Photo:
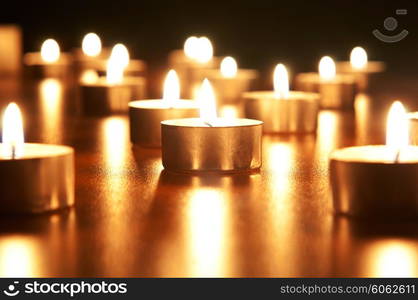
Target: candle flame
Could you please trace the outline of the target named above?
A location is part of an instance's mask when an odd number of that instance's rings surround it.
[[[110,58],[107,63],[106,81],[111,84],[117,84],[122,82],[123,80],[124,67],[120,64],[118,60]]]
[[[163,99],[168,105],[169,107],[173,107],[175,102],[176,101],[180,99],[180,86],[179,79],[175,70],[170,70],[168,73],[164,82]]]
[[[82,43],[82,49],[84,54],[90,57],[96,57],[101,53],[102,47],[101,41],[98,35],[94,33],[89,33],[84,36]]]
[[[59,60],[60,54],[60,48],[57,42],[53,39],[48,39],[43,42],[43,43],[41,47],[41,57],[44,62],[51,63],[56,62]]]
[[[200,37],[198,43],[197,42],[196,56],[195,58],[198,62],[203,63],[207,63],[212,59],[213,55],[213,47],[211,41],[206,37]]]
[[[10,103],[7,107],[4,114],[3,119],[3,131],[2,135],[3,149],[3,156],[9,158],[15,158],[23,156],[24,140],[23,125],[22,116],[19,108],[16,103]]]
[[[89,84],[93,84],[98,81],[99,77],[96,71],[94,70],[89,69],[89,70],[84,71],[82,74],[80,81],[83,83]]]
[[[284,99],[288,98],[289,94],[289,84],[288,73],[286,67],[282,64],[278,64],[275,69],[274,71],[273,78],[274,89],[275,97],[280,99]]]
[[[195,36],[189,36],[191,37],[187,38],[184,44],[184,52],[187,57],[191,59],[195,59],[198,48],[197,44],[199,43],[199,39]]]
[[[224,58],[221,63],[220,68],[222,75],[227,78],[233,78],[235,77],[237,73],[237,69],[238,69],[236,60],[232,57],[230,56],[228,56]]]
[[[404,107],[400,101],[395,101],[392,105],[388,114],[387,120],[386,139],[386,145],[392,148],[398,152],[403,148],[409,145],[409,125],[406,112]]]
[[[327,56],[323,56],[325,57],[322,57],[319,63],[319,73],[321,78],[325,80],[332,80],[336,75],[336,67],[334,61],[331,57]]]
[[[356,69],[362,69],[366,66],[368,61],[367,52],[361,47],[356,47],[352,49],[350,56],[350,62],[352,67]]]
[[[216,98],[212,87],[208,79],[205,78],[198,92],[197,99],[200,109],[200,119],[204,122],[208,124],[212,123],[217,119],[216,104]]]
[[[118,43],[112,49],[111,54],[109,60],[115,61],[123,67],[121,68],[126,68],[129,64],[130,58],[129,53],[125,45]]]

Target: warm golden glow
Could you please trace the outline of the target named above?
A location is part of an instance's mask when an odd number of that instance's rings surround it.
[[[198,42],[197,44],[196,55],[195,59],[200,63],[207,63],[212,59],[213,55],[213,47],[211,41],[206,37],[200,37]]]
[[[232,57],[230,56],[228,56],[224,58],[221,63],[220,68],[223,77],[230,78],[236,77],[238,67],[237,64],[236,60]]]
[[[128,50],[123,44],[117,43],[112,49],[112,51],[109,60],[115,61],[116,62],[122,66],[122,68],[126,68],[129,64],[130,58]]]
[[[392,105],[389,112],[387,120],[386,139],[386,145],[398,151],[409,144],[409,124],[406,112],[404,107],[401,102],[395,101]]]
[[[51,143],[59,143],[61,142],[60,138],[62,138],[62,130],[63,122],[62,124],[63,94],[63,86],[60,80],[52,78],[48,78],[43,80],[42,80],[39,86],[40,102],[42,126],[42,138],[44,142]]]
[[[199,39],[195,36],[191,36],[185,41],[184,46],[184,52],[187,57],[191,59],[195,59],[198,47]]]
[[[88,84],[92,84],[96,83],[99,78],[99,77],[96,71],[94,70],[87,70],[82,73],[80,81],[83,83]]]
[[[361,47],[356,47],[351,51],[350,58],[350,62],[352,67],[356,69],[362,69],[367,65],[368,59],[366,51]]]
[[[165,102],[169,107],[173,107],[175,102],[176,101],[180,99],[180,86],[179,79],[175,70],[170,70],[168,73],[164,82],[163,98]]]
[[[90,57],[96,57],[101,53],[102,47],[101,41],[98,35],[94,33],[87,33],[83,39],[82,44],[82,49],[84,54]]]
[[[3,121],[3,132],[2,136],[3,146],[3,156],[9,158],[14,158],[19,157],[23,155],[24,143],[24,137],[22,116],[19,107],[14,103],[10,103],[7,107],[4,114]]]
[[[123,80],[124,67],[120,64],[117,60],[110,58],[107,63],[106,81],[111,84],[118,84],[122,82]]]
[[[225,217],[227,209],[225,206],[226,201],[220,191],[206,188],[200,188],[194,194],[188,202],[189,204],[188,215],[190,235],[191,249],[190,257],[191,261],[191,268],[190,272],[191,276],[200,277],[209,277],[225,275],[224,264],[224,259],[226,231],[226,221]]]
[[[204,79],[204,80],[200,88],[198,93],[197,100],[199,104],[200,110],[200,117],[203,122],[210,124],[214,122],[217,118],[216,105],[216,98],[212,87],[208,79]]]
[[[47,39],[47,40],[43,42],[41,49],[41,57],[44,62],[51,63],[58,61],[60,56],[60,48],[57,42],[53,39]]]
[[[34,240],[28,237],[18,236],[11,236],[2,240],[0,243],[0,277],[33,277],[37,275],[39,276],[38,263],[37,251]]]
[[[334,61],[331,57],[327,56],[323,56],[325,57],[322,57],[319,63],[319,72],[321,79],[328,80],[332,80],[336,75],[336,67]]]
[[[275,69],[274,71],[273,78],[274,89],[275,97],[280,99],[284,99],[288,98],[289,94],[289,84],[288,73],[286,67],[282,64],[278,64]]]

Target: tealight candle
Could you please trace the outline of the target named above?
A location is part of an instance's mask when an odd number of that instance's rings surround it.
[[[228,104],[239,102],[243,93],[250,90],[252,84],[258,76],[257,70],[245,69],[239,69],[236,61],[233,57],[227,56],[221,61],[220,70],[217,69],[213,70],[205,70],[201,72],[200,81],[206,78],[212,83],[214,89],[219,103]]]
[[[262,121],[248,119],[218,118],[216,111],[216,99],[209,80],[205,79],[198,93],[198,99],[200,110],[200,118],[189,118],[161,121],[162,139],[162,161],[164,168],[171,171],[184,172],[233,172],[257,170],[261,167],[261,151]]]
[[[357,84],[357,88],[361,91],[366,91],[369,84],[369,80],[371,75],[383,72],[385,69],[385,63],[378,61],[368,61],[367,52],[361,47],[356,47],[351,50],[350,56],[350,62],[338,62],[336,66],[338,73],[349,74],[354,75]]]
[[[248,118],[261,120],[264,122],[263,129],[265,133],[307,133],[316,131],[319,106],[319,95],[315,93],[293,91],[289,91],[289,83],[287,70],[284,65],[278,64],[275,69],[273,77],[274,85],[274,91],[262,91],[248,92],[243,94],[245,116]]]
[[[205,36],[200,37],[190,36],[185,42],[182,50],[176,50],[171,52],[168,59],[170,68],[174,69],[179,74],[183,97],[188,98],[194,98],[195,93],[201,81],[202,70],[212,69],[218,65],[218,59],[213,57],[213,46],[210,40]]]
[[[180,88],[178,76],[174,70],[170,70],[167,75],[164,85],[163,99],[155,100],[150,100],[134,101],[129,103],[130,131],[131,143],[147,147],[161,147],[161,122],[165,120],[185,118],[196,117],[198,116],[198,108],[195,101],[187,100],[180,100]]]
[[[414,112],[416,113],[412,113],[408,114],[410,127],[410,141],[412,145],[417,145],[418,147],[418,112]]]
[[[60,52],[60,48],[57,42],[53,39],[48,39],[43,42],[40,52],[28,53],[24,55],[24,63],[28,72],[32,75],[36,77],[65,77],[68,73],[72,58],[70,54]]]
[[[108,60],[108,69],[106,77],[98,77],[94,76],[94,73],[84,74],[84,75],[80,84],[80,98],[82,102],[83,111],[88,115],[103,115],[115,113],[123,113],[128,111],[128,106],[129,102],[135,99],[144,99],[146,92],[146,80],[142,77],[124,77],[124,68],[128,63],[116,55]]]
[[[2,194],[0,201],[0,213],[37,213],[60,209],[73,205],[74,201],[74,153],[72,148],[64,146],[28,143],[24,143],[23,125],[20,110],[16,104],[12,103],[8,105],[4,114],[3,123],[3,139],[0,145],[0,189]]]
[[[116,57],[124,67],[124,74],[127,76],[136,77],[144,75],[146,70],[146,64],[143,60],[135,59],[131,59],[128,50],[124,44],[118,43],[112,49],[110,55],[109,60],[113,59]],[[95,63],[95,69],[100,75],[104,75],[107,70],[107,59],[102,59]]]
[[[318,70],[319,69],[318,73],[311,72],[298,74],[295,78],[295,85],[297,89],[308,92],[318,92],[320,95],[320,107],[326,109],[335,109],[352,108],[354,103],[356,88],[354,77],[348,74],[336,74],[336,68],[333,59],[328,56],[326,56],[320,59]]]
[[[81,77],[84,75],[83,72],[87,72],[92,70],[96,70],[101,67],[102,61],[108,57],[109,53],[108,49],[103,49],[101,40],[99,36],[95,33],[88,33],[83,38],[81,47],[73,50],[74,57],[74,61],[76,68],[77,72],[77,76]]]
[[[416,185],[418,181],[418,146],[408,146],[408,122],[405,115],[405,110],[400,102],[395,102],[390,110],[387,123],[387,130],[386,145],[380,146],[366,146],[346,148],[331,153],[330,168],[330,174],[334,203],[334,208],[337,213],[358,217],[376,217],[386,219],[414,218],[418,217],[418,190]]]
[[[0,39],[1,43],[0,50],[0,75],[6,74],[9,75],[15,75],[21,71],[22,51],[22,32],[20,27],[16,25],[0,25]]]

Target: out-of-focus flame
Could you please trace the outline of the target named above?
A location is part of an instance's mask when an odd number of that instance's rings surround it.
[[[94,33],[89,33],[84,36],[82,43],[82,49],[84,54],[90,57],[96,57],[101,53],[102,47],[101,41],[98,35]]]
[[[222,75],[227,78],[233,78],[236,76],[238,67],[237,64],[236,60],[232,57],[230,56],[228,56],[224,58],[221,63],[220,68]]]
[[[82,73],[80,81],[83,83],[88,84],[94,84],[100,78],[95,70],[87,70]]]
[[[13,158],[22,157],[24,150],[24,137],[22,116],[19,107],[14,103],[10,103],[7,107],[4,114],[3,121],[3,132],[2,136],[3,148],[3,156],[9,158]]]
[[[325,80],[332,80],[336,75],[336,67],[334,61],[331,57],[327,56],[323,56],[325,57],[322,57],[319,63],[319,73],[321,78]]]
[[[392,105],[389,112],[387,119],[386,140],[386,145],[391,148],[395,150],[400,151],[404,147],[409,145],[409,125],[406,112],[404,107],[400,101],[395,101]]]
[[[212,87],[208,79],[204,79],[204,80],[200,88],[197,96],[197,100],[199,104],[200,110],[200,119],[204,122],[208,124],[212,123],[217,120],[216,103],[216,98]]]
[[[163,96],[163,100],[166,102],[169,107],[173,107],[175,102],[176,101],[180,99],[180,86],[179,79],[175,70],[170,70],[168,73],[164,82]]]
[[[187,38],[184,44],[184,52],[187,57],[193,59],[195,59],[198,48],[199,39],[195,36],[189,36],[191,37]]]
[[[356,69],[362,69],[366,66],[368,61],[367,52],[361,47],[356,47],[351,51],[350,58],[350,62],[352,67]]]
[[[51,63],[58,61],[60,57],[60,48],[57,42],[53,39],[48,39],[43,42],[43,43],[41,47],[41,57],[44,62]]]
[[[123,80],[124,67],[115,59],[110,58],[107,63],[106,81],[111,84],[117,84],[122,82]]]
[[[207,63],[212,59],[213,55],[213,47],[211,41],[206,37],[200,37],[198,42],[197,45],[196,56],[195,58],[198,62],[203,63]]]
[[[128,50],[123,44],[119,43],[112,48],[111,54],[109,60],[115,61],[116,62],[122,66],[122,68],[126,68],[129,64],[130,58]]]
[[[289,94],[289,84],[288,73],[286,67],[282,64],[278,64],[275,69],[274,71],[273,78],[274,89],[275,97],[280,99],[284,99],[288,98]]]

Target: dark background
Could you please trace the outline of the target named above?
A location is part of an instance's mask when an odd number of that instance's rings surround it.
[[[181,48],[188,35],[206,35],[213,41],[216,55],[231,55],[237,58],[240,65],[259,69],[269,76],[275,64],[285,62],[293,73],[303,71],[316,69],[319,58],[327,54],[339,60],[347,59],[351,48],[358,45],[364,46],[372,59],[387,61],[390,72],[402,74],[417,74],[418,44],[416,32],[418,28],[418,1],[268,1],[262,0],[250,1],[128,1],[120,0],[106,1],[25,1],[3,2],[0,12],[0,22],[13,22],[21,24],[24,30],[26,51],[39,49],[42,41],[49,37],[57,39],[63,49],[67,50],[80,45],[83,34],[93,31],[99,34],[105,45],[110,46],[117,42],[125,43],[134,57],[145,59],[149,64],[151,72],[158,72],[165,67],[168,52],[173,49]],[[394,16],[400,23],[394,34],[406,29],[411,33],[404,40],[393,44],[384,43],[376,39],[371,33],[373,29],[380,29],[383,33],[390,34],[383,27],[384,18]],[[394,11],[398,8],[408,9],[408,16],[396,16]]]

